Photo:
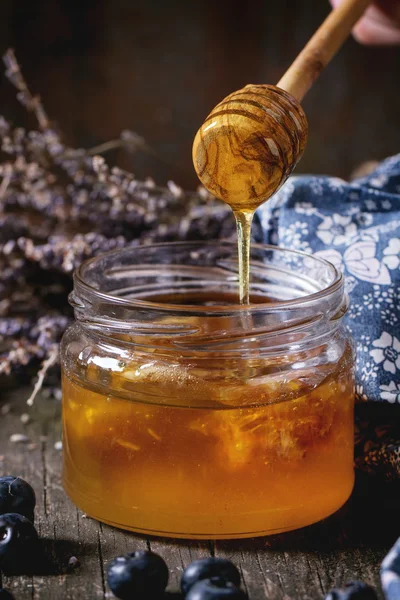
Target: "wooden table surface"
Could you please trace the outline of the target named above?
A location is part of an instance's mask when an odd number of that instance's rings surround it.
[[[395,515],[399,497],[391,484],[384,484],[372,478],[359,477],[352,498],[339,513],[319,524],[298,531],[272,537],[251,539],[240,541],[186,541],[146,537],[120,531],[88,518],[70,502],[63,490],[61,480],[61,452],[55,444],[61,439],[60,414],[60,403],[54,399],[37,398],[34,408],[28,411],[25,403],[28,393],[26,388],[5,393],[0,390],[0,473],[24,477],[34,487],[37,497],[36,525],[49,561],[44,571],[33,576],[3,577],[2,585],[14,593],[16,600],[74,600],[78,598],[89,600],[113,597],[106,583],[106,570],[108,562],[116,556],[140,548],[150,548],[165,558],[170,570],[169,599],[178,599],[179,580],[184,567],[193,560],[212,555],[228,557],[240,568],[245,588],[251,600],[321,600],[330,588],[350,580],[361,579],[379,588],[379,567],[382,559],[399,534],[399,517]],[[26,435],[30,440],[18,444],[9,440],[11,436],[17,433]],[[80,566],[72,571],[67,567],[71,556],[79,558]],[[21,423],[21,414],[29,412],[31,419],[28,424]]]

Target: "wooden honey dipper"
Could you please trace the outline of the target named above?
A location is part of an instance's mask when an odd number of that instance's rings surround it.
[[[332,11],[295,60],[276,86],[270,85],[248,85],[226,97],[210,113],[196,135],[193,146],[193,162],[199,179],[210,192],[231,206],[236,215],[246,213],[250,214],[279,189],[299,161],[306,145],[308,129],[307,120],[300,103],[322,70],[338,51],[369,4],[372,0],[345,0]]]

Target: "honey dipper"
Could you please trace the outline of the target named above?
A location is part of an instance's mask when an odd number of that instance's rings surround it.
[[[329,62],[345,41],[354,26],[372,0],[345,0],[331,12],[280,80],[277,85],[248,85],[226,97],[210,113],[196,135],[193,146],[193,160],[196,172],[203,185],[214,195],[229,204],[235,213],[246,211],[252,213],[284,183],[300,159],[306,145],[308,128],[306,117],[300,103],[322,70]]]

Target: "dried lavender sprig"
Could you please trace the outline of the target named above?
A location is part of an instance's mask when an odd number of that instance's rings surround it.
[[[78,167],[86,160],[86,167],[90,169],[90,161],[87,165],[87,158],[95,149],[84,152],[65,148],[56,132],[50,129],[50,122],[38,97],[33,97],[24,79],[13,51],[9,50],[3,58],[7,68],[7,75],[10,80],[22,93],[23,103],[29,110],[34,110],[43,133],[41,140],[38,132],[33,138],[36,159],[41,154],[42,161],[45,155],[51,156],[57,165],[61,166],[76,183],[83,185],[81,177],[76,178],[80,173]],[[138,199],[138,194],[145,192],[143,200],[147,201],[149,187],[146,183],[138,182],[128,173],[123,175],[128,177],[128,184],[125,188],[130,195],[129,202],[130,208]],[[132,149],[143,149],[147,151],[151,151],[144,140],[134,132],[124,131],[121,135],[121,141]],[[14,145],[10,143],[10,138],[9,134],[5,143],[3,139],[3,149],[11,153],[14,149],[14,154],[21,154],[23,148],[24,130],[14,130]],[[158,188],[153,191],[157,195],[168,196],[167,201],[163,200],[161,204],[167,204],[177,198],[176,190],[180,190],[176,185],[169,190]],[[120,169],[103,181],[113,184],[112,177],[116,177],[118,181],[113,182],[124,188],[121,178],[123,173]],[[108,195],[103,189],[101,195],[112,199],[116,197],[118,190],[115,185],[108,185]],[[143,207],[137,206],[136,210],[142,215],[144,207],[148,216],[152,208],[148,206]],[[0,133],[4,135],[9,133],[9,128],[3,124]],[[20,194],[16,200],[27,202]],[[114,215],[119,212],[114,205]],[[36,152],[41,144],[41,153]],[[97,160],[93,162],[95,172]],[[150,215],[148,222],[153,220]],[[99,176],[99,183],[103,180]],[[98,169],[97,174],[102,175]],[[75,198],[75,193],[70,195]],[[90,180],[90,184],[96,183]]]
[[[23,76],[15,56],[13,49],[8,49],[3,58],[6,69],[5,74],[10,81],[19,91],[17,98],[28,111],[34,112],[40,127],[44,130],[48,128],[50,123],[39,96],[32,96]]]
[[[27,400],[27,405],[32,406],[37,395],[41,389],[43,385],[45,377],[49,369],[56,363],[58,359],[59,351],[58,347],[55,343],[48,354],[47,358],[43,362],[40,369],[37,374],[37,380],[34,386],[33,390],[31,394]]]
[[[63,236],[51,236],[46,244],[35,245],[31,239],[25,238],[21,238],[15,243],[21,251],[24,257],[33,262],[38,263],[41,268],[45,270],[57,270],[66,273],[70,273],[86,259],[98,254],[124,247],[127,243],[125,238],[121,236],[111,239],[95,232],[91,232],[87,234],[77,234],[71,238]]]
[[[20,92],[19,100],[37,115],[40,131],[30,131],[13,127],[0,116],[0,134],[2,153],[7,157],[0,163],[0,268],[5,276],[0,284],[0,311],[3,335],[0,340],[0,372],[10,372],[37,359],[45,368],[69,320],[63,313],[67,308],[67,293],[71,285],[70,275],[74,267],[86,258],[111,249],[132,244],[173,239],[203,239],[231,234],[234,230],[232,215],[222,204],[216,204],[203,188],[196,192],[185,192],[171,181],[167,187],[156,186],[152,180],[139,181],[131,174],[115,167],[110,169],[102,158],[91,154],[102,149],[76,150],[65,146],[57,132],[53,129],[38,97],[33,97],[27,86],[12,51],[5,58],[9,78]],[[121,133],[121,141],[133,150],[148,150],[144,141],[134,133]],[[49,309],[48,298],[53,293],[51,287],[56,286],[57,302],[57,310]],[[2,209],[9,214],[1,216]],[[24,325],[19,323],[22,316]]]
[[[21,338],[16,340],[12,340],[11,347],[6,350],[8,351],[0,354],[0,375],[4,374],[7,375],[11,374],[13,370],[19,367],[28,365],[33,359],[37,357],[38,352],[38,348],[36,345],[32,344],[25,338]]]
[[[199,210],[194,206],[185,217],[169,225],[163,223],[159,224],[149,233],[143,233],[139,239],[129,241],[123,236],[110,238],[95,232],[84,234],[76,234],[70,238],[62,235],[51,236],[45,244],[37,244],[30,238],[22,237],[16,240],[10,241],[4,246],[9,254],[13,253],[21,260],[26,261],[19,264],[22,269],[26,268],[26,263],[37,263],[41,268],[46,270],[50,269],[70,273],[84,260],[101,253],[139,243],[139,240],[145,242],[158,241],[196,239],[214,239],[218,237],[228,237],[234,233],[234,223],[230,212],[223,208],[217,207],[210,207],[208,211]]]
[[[0,204],[7,210],[15,208],[31,209],[58,220],[83,219],[96,220],[98,224],[107,219],[119,219],[138,229],[148,227],[161,217],[167,219],[177,211],[183,214],[186,205],[203,203],[202,195],[193,193],[183,193],[179,187],[169,181],[169,188],[159,188],[150,181],[143,182],[136,180],[134,176],[118,168],[109,169],[101,157],[88,157],[71,160],[61,153],[52,164],[62,168],[68,177],[67,181],[60,179],[60,175],[49,171],[49,164],[44,166],[38,162],[26,160],[27,148],[22,152],[19,146],[15,148],[10,136],[6,137],[6,146],[9,153],[14,152],[14,162],[8,161],[0,165],[0,175],[7,184],[0,199]],[[42,148],[35,153],[34,158],[41,162]],[[35,140],[41,139],[39,133]]]
[[[38,132],[26,139],[24,129],[14,129],[11,137],[9,125],[5,121],[0,128],[0,132],[3,137],[2,149],[9,154],[14,154],[17,158],[21,158],[21,154],[30,150],[38,162],[29,165],[14,163],[14,174],[9,164],[7,174],[4,173],[0,191],[0,198],[4,197],[6,191],[13,179],[14,187],[18,179],[15,172],[19,169],[25,176],[24,182],[25,189],[13,190],[14,194],[9,194],[7,201],[25,207],[30,204],[33,208],[46,211],[53,205],[51,193],[42,191],[45,187],[40,173],[35,173],[35,185],[26,190],[26,183],[29,166],[31,171],[39,171],[39,165],[48,166],[48,156],[54,160],[54,164],[62,168],[72,181],[82,186],[85,173],[81,171],[81,167],[85,165],[87,171],[93,165],[87,160],[88,152],[77,151],[65,148],[56,132],[50,128],[50,122],[42,106],[38,97],[33,97],[23,77],[13,51],[9,50],[4,57],[8,78],[20,91],[23,104],[30,110],[34,111],[38,119],[39,125],[43,131],[41,137]],[[112,216],[122,212],[123,199],[118,197],[119,211],[114,201],[119,191],[114,182],[105,180],[109,184],[106,189],[95,189],[97,183],[101,183],[101,178],[96,179],[92,177],[87,184],[98,193],[87,194],[85,198],[95,200],[102,199],[102,205],[97,207],[97,211],[101,213],[105,212],[104,200],[111,202]],[[132,149],[139,148],[149,150],[143,139],[132,132],[126,131],[121,133],[121,141]],[[148,207],[135,205],[135,197],[129,197],[129,214],[135,211],[141,216],[147,215],[147,222],[151,222],[154,217],[149,215]],[[61,206],[65,201],[80,197],[78,206],[83,207],[88,202],[82,202],[83,194],[77,195],[73,185],[69,189],[69,197],[63,199],[63,194],[56,190]],[[65,210],[56,216],[67,218]],[[141,191],[146,190],[150,187],[144,183],[141,187]],[[88,210],[86,216],[93,215],[93,210]],[[77,211],[73,211],[72,217],[77,217]],[[54,179],[45,183],[57,183]],[[134,179],[131,175],[129,183]],[[132,214],[128,221],[132,222]]]

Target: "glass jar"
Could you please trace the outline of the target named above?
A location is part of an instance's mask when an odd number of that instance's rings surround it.
[[[353,487],[353,373],[354,357],[352,343],[341,321],[347,309],[343,278],[333,265],[319,258],[270,246],[251,247],[251,306],[237,304],[237,247],[231,242],[187,242],[128,248],[85,261],[75,274],[71,303],[75,307],[76,323],[69,328],[62,341],[64,466],[63,479],[65,490],[79,508],[100,521],[142,533],[192,538],[237,538],[276,533],[308,525],[332,514],[347,500]]]

